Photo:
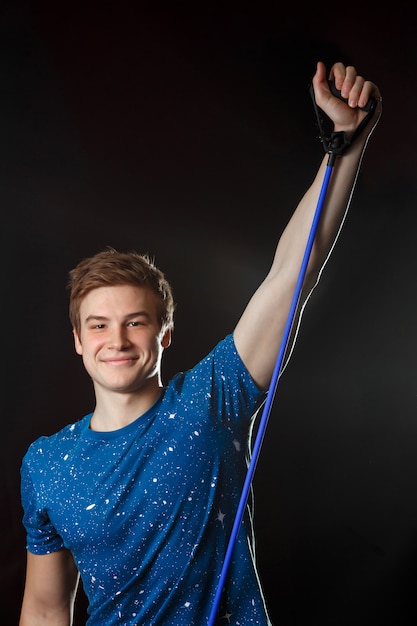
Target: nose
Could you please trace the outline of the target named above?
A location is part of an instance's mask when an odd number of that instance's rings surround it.
[[[108,348],[111,350],[118,350],[120,351],[125,349],[130,346],[130,342],[128,336],[127,329],[123,326],[116,326],[112,328],[108,343]]]

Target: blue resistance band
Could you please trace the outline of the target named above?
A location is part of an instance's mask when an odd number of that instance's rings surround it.
[[[228,544],[216,593],[208,623],[208,626],[214,626],[224,586],[236,539],[246,506],[253,478],[276,391],[288,343],[300,298],[306,272],[321,214],[327,191],[333,167],[330,163],[334,159],[329,159],[319,197],[309,236],[303,258],[298,278],[280,347],[279,353],[277,358],[254,444],[246,477]]]

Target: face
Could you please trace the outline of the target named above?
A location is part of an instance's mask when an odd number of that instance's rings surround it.
[[[93,380],[95,386],[99,386],[112,391],[124,393],[135,393],[148,384],[159,384],[160,364],[163,349],[169,346],[171,336],[169,331],[162,332],[157,314],[157,297],[149,288],[129,285],[117,285],[97,288],[89,292],[80,304],[80,335],[74,330],[75,347],[78,354],[82,356],[85,368]]]

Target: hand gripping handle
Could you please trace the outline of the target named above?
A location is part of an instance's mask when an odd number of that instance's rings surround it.
[[[323,112],[318,106],[316,102],[313,85],[310,85],[310,92],[313,102],[320,134],[320,138],[324,148],[325,152],[331,155],[333,159],[344,152],[349,145],[351,145],[356,138],[363,130],[373,116],[376,108],[377,102],[374,97],[370,97],[365,107],[359,108],[367,113],[367,114],[359,125],[349,139],[344,131],[332,132],[330,134],[326,133],[323,120],[321,114]],[[342,97],[340,92],[335,86],[332,80],[329,84],[332,94],[347,104],[347,99]]]

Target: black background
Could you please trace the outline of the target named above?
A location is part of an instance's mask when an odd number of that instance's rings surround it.
[[[291,363],[280,381],[254,480],[259,568],[274,626],[415,625],[417,618],[417,502],[415,325],[416,227],[416,128],[415,124],[417,51],[412,3],[397,3],[384,9],[356,3],[320,3],[280,5],[275,2],[88,2],[81,4],[29,0],[3,3],[0,10],[1,195],[3,416],[0,612],[4,625],[17,625],[24,577],[25,545],[19,491],[20,461],[29,443],[41,434],[49,434],[84,415],[93,406],[92,388],[72,345],[65,287],[68,272],[78,260],[109,245],[151,253],[172,282],[178,306],[173,344],[165,354],[164,379],[191,366],[233,327],[251,294],[267,272],[280,233],[323,157],[308,89],[318,60],[354,64],[360,73],[378,83],[384,98],[384,114],[369,146],[341,238],[308,305]],[[76,625],[85,624],[83,594],[79,595]]]

